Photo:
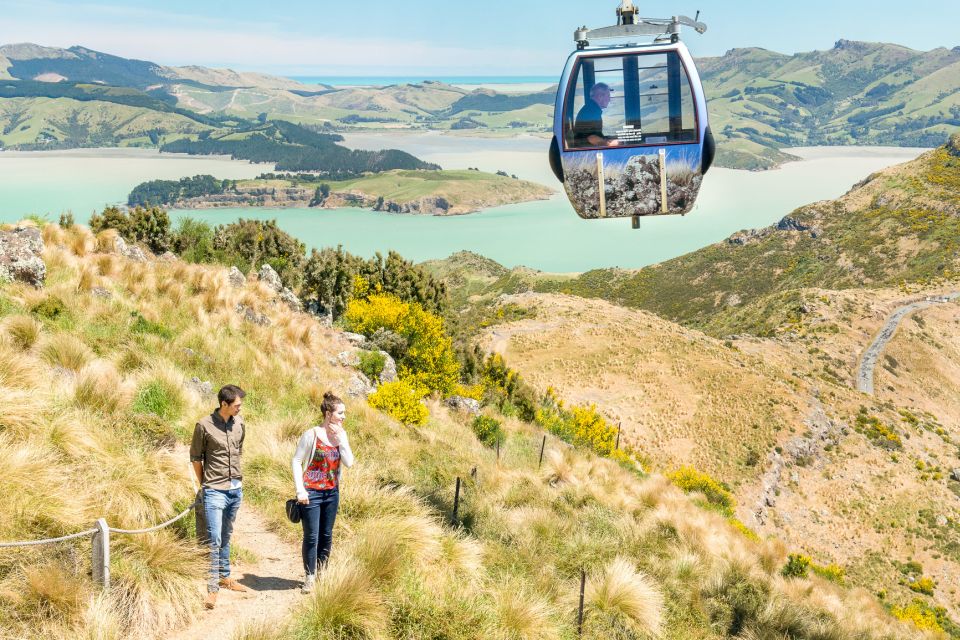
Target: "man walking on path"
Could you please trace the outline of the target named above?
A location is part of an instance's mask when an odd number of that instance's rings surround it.
[[[245,392],[236,385],[226,385],[218,391],[219,408],[196,423],[190,450],[190,458],[196,475],[201,485],[202,505],[206,522],[206,533],[210,548],[210,565],[205,608],[214,609],[219,587],[246,593],[249,589],[230,577],[229,545],[234,523],[242,498],[241,458],[245,433],[245,426],[239,414]]]

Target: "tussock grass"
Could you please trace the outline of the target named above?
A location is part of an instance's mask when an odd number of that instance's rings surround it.
[[[331,560],[326,570],[318,576],[315,592],[299,624],[296,636],[323,639],[343,638],[374,639],[387,638],[386,631],[389,618],[382,596],[376,587],[374,577],[361,566],[341,560]]]
[[[4,341],[0,341],[0,386],[24,389],[34,388],[39,379],[37,368],[40,364],[32,355],[16,351]]]
[[[131,536],[120,536],[116,543],[112,571],[113,590],[120,616],[134,635],[150,636],[153,629],[170,629],[189,621],[199,606],[194,579],[206,569],[204,550],[192,545],[186,545],[169,531],[160,532]]]
[[[94,354],[86,344],[77,340],[75,336],[65,333],[59,333],[48,337],[41,345],[40,350],[41,355],[47,363],[75,372],[80,370],[94,359]]]
[[[67,230],[67,243],[70,250],[73,254],[79,257],[84,257],[97,248],[97,239],[87,227],[80,225],[74,225]]]
[[[106,415],[112,415],[127,407],[130,402],[130,395],[129,390],[125,388],[121,378],[115,367],[107,361],[97,360],[87,365],[78,373],[74,385],[74,401],[79,408],[88,410]]]
[[[497,636],[509,640],[553,640],[560,637],[555,622],[557,613],[547,600],[535,594],[529,593],[527,588],[522,584],[513,584],[509,582],[498,586],[494,594],[494,604],[497,617]]]
[[[31,348],[37,341],[41,334],[41,326],[33,317],[26,315],[14,315],[6,319],[3,326],[6,333],[10,338],[13,345],[21,350],[26,350]]]

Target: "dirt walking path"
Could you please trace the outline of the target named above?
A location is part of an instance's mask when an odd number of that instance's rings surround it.
[[[941,296],[937,296],[903,306],[890,315],[874,340],[864,353],[861,359],[857,377],[857,390],[872,395],[874,391],[874,372],[876,364],[884,349],[891,339],[903,318],[914,312],[934,305],[948,302],[960,297],[960,292],[956,292]]]
[[[254,624],[284,619],[292,608],[303,599],[300,589],[302,577],[302,564],[299,547],[284,540],[268,530],[266,522],[249,504],[243,504],[238,514],[232,541],[257,558],[254,562],[237,563],[232,568],[232,577],[252,590],[246,594],[220,589],[216,608],[211,611],[203,610],[190,626],[167,636],[175,640],[231,640],[239,630]],[[198,580],[197,589],[198,602],[205,594],[205,582]]]

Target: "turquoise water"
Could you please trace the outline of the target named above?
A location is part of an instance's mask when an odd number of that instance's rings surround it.
[[[453,85],[486,85],[491,84],[500,85],[542,83],[554,84],[558,81],[556,76],[441,76],[435,77],[413,76],[288,76],[293,80],[306,84],[322,84],[334,86],[380,86],[402,84],[417,84],[429,79]]]
[[[416,261],[445,257],[463,249],[483,254],[509,267],[523,265],[547,271],[570,272],[606,267],[636,268],[677,256],[723,239],[741,229],[769,225],[803,204],[840,195],[873,171],[907,160],[923,150],[914,149],[850,148],[816,148],[795,151],[806,160],[788,164],[776,171],[752,172],[714,169],[706,176],[697,205],[688,216],[644,219],[640,230],[632,230],[628,219],[582,221],[561,195],[550,200],[500,207],[465,216],[443,217],[388,214],[356,209],[222,209],[170,212],[174,219],[187,216],[221,224],[243,218],[277,219],[280,226],[312,247],[343,245],[346,250],[365,256],[393,249]],[[14,221],[34,212],[56,220],[61,211],[72,210],[79,221],[87,220],[90,212],[109,204],[122,203],[132,187],[144,180],[210,173],[219,178],[254,177],[266,168],[222,159],[174,156],[147,151],[86,150],[75,152],[0,153],[0,221]],[[348,136],[347,143],[355,147],[398,147],[451,169],[475,166],[488,171],[500,169],[559,188],[546,163],[545,141],[535,138],[490,140],[432,135],[380,135]]]

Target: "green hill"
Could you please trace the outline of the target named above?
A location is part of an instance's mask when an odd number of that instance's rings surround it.
[[[960,125],[960,47],[919,52],[898,45],[840,40],[831,50],[786,55],[755,48],[731,50],[721,57],[697,60],[708,97],[713,129],[718,136],[718,161],[725,166],[763,167],[771,164],[771,150],[786,146],[852,144],[933,146],[940,143],[951,130]]]

